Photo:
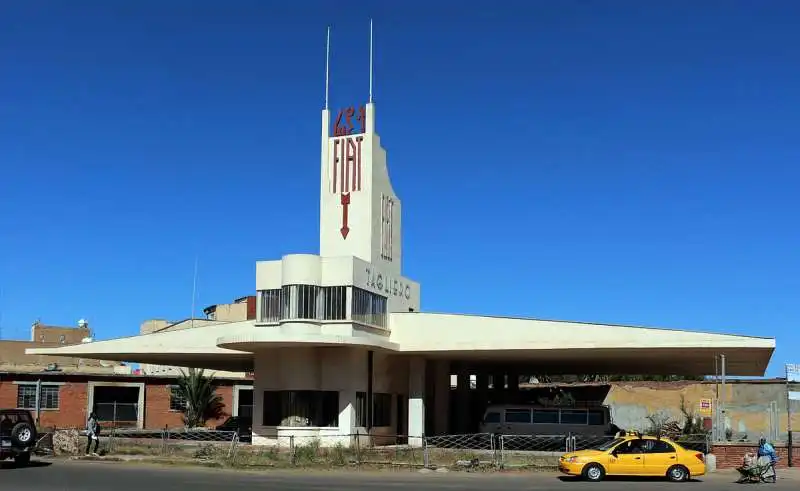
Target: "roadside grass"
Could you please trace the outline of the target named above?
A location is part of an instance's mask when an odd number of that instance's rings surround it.
[[[249,469],[340,469],[349,468],[372,469],[403,469],[418,470],[426,467],[425,452],[422,448],[398,446],[359,448],[341,445],[323,447],[317,442],[310,442],[290,449],[282,447],[257,447],[241,445],[233,447],[229,444],[213,443],[170,445],[152,442],[114,442],[106,456],[135,457],[135,461],[149,461],[169,465],[197,465]],[[456,449],[428,448],[427,467],[433,469],[446,469],[455,471],[494,472],[501,470],[500,466],[495,465],[496,457],[492,451],[475,451]],[[557,456],[530,455],[523,452],[505,454],[502,471],[551,471],[557,469]]]

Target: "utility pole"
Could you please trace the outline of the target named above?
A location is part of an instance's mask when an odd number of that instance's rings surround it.
[[[719,413],[720,421],[720,428],[721,432],[719,439],[723,440],[727,433],[725,412],[726,380],[726,355],[720,353],[720,372],[721,376],[720,391]]]
[[[36,401],[35,405],[36,407],[36,424],[38,425],[40,424],[41,410],[41,393],[42,383],[41,379],[38,379],[36,385]]]
[[[714,374],[715,388],[715,395],[713,409],[713,421],[712,434],[714,441],[720,441],[720,422],[719,403],[720,399],[719,380],[719,358],[717,354],[714,357],[715,370]]]
[[[793,468],[793,442],[792,419],[792,409],[791,411],[792,393],[790,383],[795,381],[798,377],[798,365],[785,364],[786,380],[786,393],[787,415],[787,440],[788,462],[788,466]]]

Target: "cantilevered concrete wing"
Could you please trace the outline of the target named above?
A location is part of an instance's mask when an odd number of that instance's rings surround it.
[[[252,354],[218,347],[216,341],[219,337],[244,332],[250,332],[254,328],[252,321],[248,321],[162,332],[54,348],[38,348],[25,350],[27,354],[41,354],[133,362],[186,367],[206,368],[215,370],[242,371],[252,370]]]
[[[399,345],[402,352],[476,363],[514,363],[531,373],[568,374],[649,374],[710,375],[715,373],[715,356],[721,354],[726,355],[727,373],[733,376],[763,376],[775,348],[775,339],[664,329],[543,320],[449,314],[417,313],[398,313],[391,316],[391,341]]]
[[[389,351],[474,364],[515,365],[522,374],[642,374],[709,375],[715,373],[717,355],[725,354],[727,362],[727,374],[734,376],[763,376],[775,347],[775,339],[687,331],[542,320],[448,314],[411,313],[394,313],[389,316],[390,335],[380,335],[338,335],[310,334],[306,325],[258,326],[252,321],[200,327],[63,347],[27,349],[26,353],[134,362],[235,371],[253,370],[253,353],[264,348],[290,349],[294,347],[333,346]]]

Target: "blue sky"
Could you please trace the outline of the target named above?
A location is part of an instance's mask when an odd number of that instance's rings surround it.
[[[670,327],[777,337],[778,347],[769,375],[779,375],[783,362],[798,362],[800,272],[798,219],[800,67],[797,62],[799,3],[774,1],[618,1],[500,2],[481,8],[455,1],[365,2],[267,2],[42,0],[4,3],[0,9],[0,263],[2,338],[26,338],[32,320],[69,325],[87,317],[100,339],[133,334],[143,319],[189,317],[195,255],[199,258],[197,309],[254,292],[255,260],[318,250],[319,112],[323,104],[325,27],[332,24],[331,106],[335,108],[365,101],[368,89],[368,18],[375,21],[377,127],[388,153],[393,184],[404,203],[404,273],[422,283],[422,309]]]

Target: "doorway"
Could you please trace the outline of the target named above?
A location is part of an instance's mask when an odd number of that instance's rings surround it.
[[[142,428],[143,417],[141,404],[143,397],[143,388],[138,385],[121,385],[115,384],[99,385],[91,387],[89,402],[89,411],[93,410],[97,416],[102,426],[107,427],[113,427]]]

